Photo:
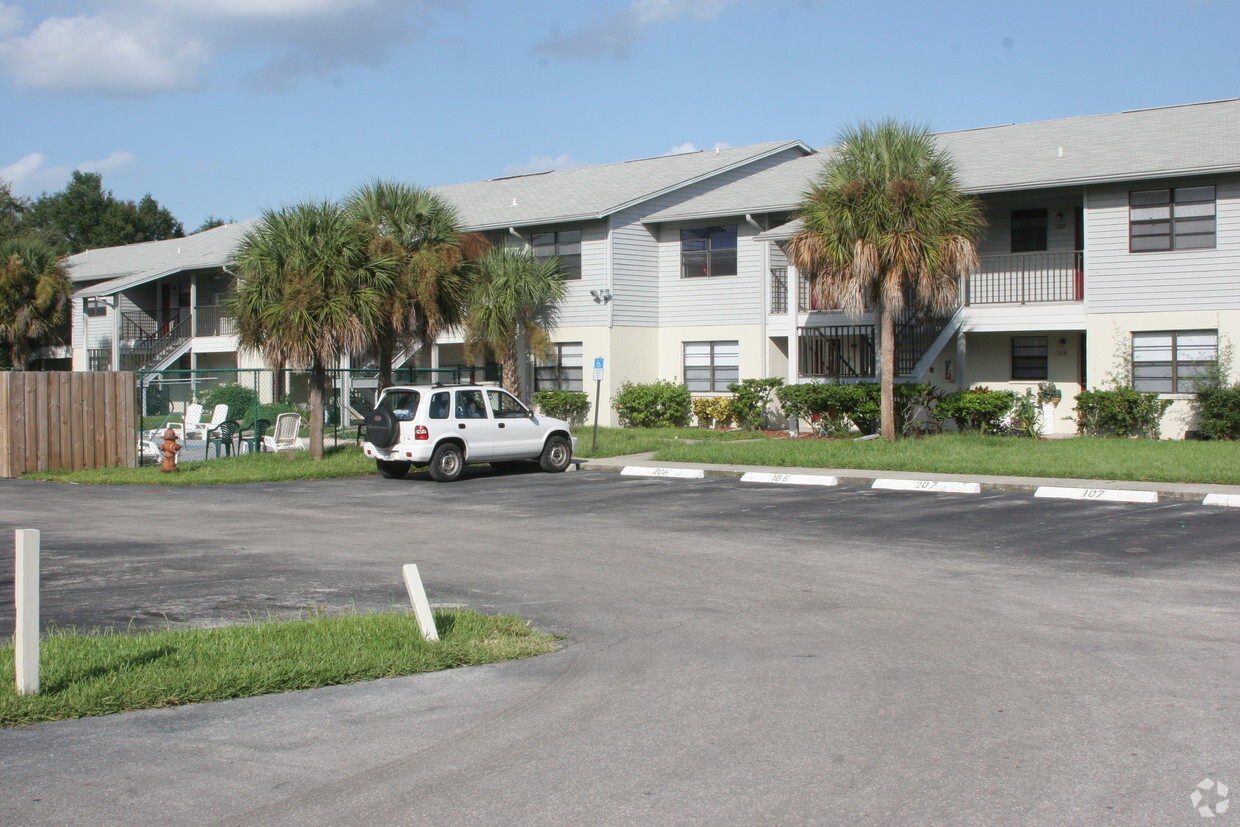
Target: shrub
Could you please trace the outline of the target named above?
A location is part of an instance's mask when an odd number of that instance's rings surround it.
[[[228,406],[228,415],[230,419],[240,420],[252,418],[257,401],[256,395],[253,389],[236,383],[228,383],[216,385],[205,392],[202,398],[202,404],[208,412],[213,409],[215,405],[224,404]]]
[[[700,426],[705,427],[707,422],[712,423],[716,427],[725,427],[733,420],[732,407],[732,398],[724,396],[716,396],[712,397],[697,397],[692,399],[692,410]]]
[[[1043,403],[1041,390],[1037,396],[1028,389],[1025,394],[1017,396],[1011,411],[1010,420],[1012,432],[1017,435],[1030,437],[1036,439],[1041,437],[1042,414],[1041,407]]]
[[[539,391],[534,394],[533,400],[546,416],[565,420],[575,425],[580,425],[584,423],[590,409],[590,404],[586,392],[548,389]]]
[[[814,422],[818,431],[825,435],[839,437],[848,436],[853,425],[864,434],[875,433],[879,427],[881,415],[881,386],[877,383],[833,384],[811,383],[781,387],[775,393],[786,413],[805,421]],[[932,409],[938,398],[938,392],[932,385],[903,383],[894,385],[895,411],[898,430],[907,433],[918,426],[919,417]]]
[[[760,430],[766,426],[767,409],[772,392],[783,385],[783,378],[772,377],[760,379],[745,379],[738,383],[729,384],[727,388],[735,394],[731,402],[731,411],[738,423],[745,429]]]
[[[644,384],[624,383],[619,392],[612,400],[623,427],[684,427],[688,425],[691,413],[691,397],[687,386],[664,380],[654,383]]]
[[[1197,416],[1198,423],[1197,429],[1203,437],[1214,439],[1224,439],[1231,440],[1240,439],[1240,385],[1200,388],[1192,404]]]
[[[1013,408],[1018,396],[1015,392],[1007,390],[991,390],[985,387],[977,387],[972,389],[952,392],[947,394],[939,401],[932,414],[939,423],[951,417],[960,431],[979,431],[983,433],[998,433],[1001,429],[1003,420]]]
[[[1139,437],[1158,439],[1162,416],[1173,401],[1159,399],[1158,393],[1143,393],[1128,387],[1118,387],[1110,390],[1093,390],[1083,391],[1076,397],[1077,423],[1080,433],[1090,436]]]

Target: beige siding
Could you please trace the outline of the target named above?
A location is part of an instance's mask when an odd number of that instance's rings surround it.
[[[1086,302],[1090,314],[1174,310],[1202,310],[1240,307],[1240,176],[1232,175],[1090,187],[1087,196],[1086,229]],[[1182,251],[1129,253],[1129,191],[1215,183],[1217,206],[1217,240],[1215,249]]]

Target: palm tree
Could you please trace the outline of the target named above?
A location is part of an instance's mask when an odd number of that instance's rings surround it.
[[[16,238],[0,242],[0,339],[7,347],[10,364],[14,369],[25,370],[29,362],[29,341],[54,337],[64,320],[72,287],[62,261],[49,245],[33,238]]]
[[[258,224],[244,235],[230,263],[239,280],[228,307],[236,319],[240,346],[262,352],[270,364],[307,365],[310,376],[310,451],[313,459],[323,458],[324,395],[327,384],[327,368],[345,354],[362,350],[372,344],[383,317],[385,297],[392,288],[396,263],[392,257],[372,255],[369,236],[337,205],[328,202],[299,204],[264,213]]]
[[[345,202],[345,208],[353,219],[362,223],[372,236],[371,245],[374,254],[393,257],[398,263],[392,289],[385,298],[383,320],[376,338],[380,388],[390,386],[394,350],[419,342],[424,348],[433,345],[442,330],[461,322],[471,280],[471,265],[490,245],[482,235],[462,232],[457,212],[446,200],[428,190],[396,182],[377,180],[355,190]]]
[[[490,350],[502,366],[504,388],[518,397],[523,396],[519,368],[525,345],[537,358],[548,358],[555,350],[548,331],[554,329],[558,315],[557,304],[562,301],[567,291],[558,262],[555,258],[539,259],[528,251],[501,249],[491,251],[480,260],[478,280],[471,294],[465,325],[465,350],[467,358],[473,360]]]
[[[886,121],[874,124],[864,123],[844,130],[838,146],[804,196],[798,211],[804,227],[788,244],[794,266],[814,279],[819,296],[858,317],[870,302],[879,321],[881,404],[880,432],[885,439],[896,439],[893,397],[896,347],[893,318],[907,305],[927,311],[943,311],[956,306],[958,278],[977,269],[976,241],[984,225],[978,202],[960,192],[954,165],[927,129],[896,121]]]

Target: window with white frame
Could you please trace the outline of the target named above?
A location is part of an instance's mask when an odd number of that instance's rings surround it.
[[[1216,367],[1218,359],[1218,330],[1134,332],[1132,338],[1133,387],[1138,391],[1164,393],[1195,393],[1197,382]]]
[[[583,370],[584,366],[583,347],[582,342],[556,343],[554,358],[538,364],[535,369],[535,390],[560,390],[583,391]]]
[[[541,260],[553,257],[557,258],[565,280],[579,280],[582,274],[581,259],[581,238],[582,234],[580,230],[568,230],[551,232],[533,233],[531,240],[534,255]]]
[[[727,392],[728,385],[739,381],[739,345],[737,341],[684,342],[684,381],[691,392]]]
[[[737,225],[728,225],[681,230],[681,251],[682,277],[686,278],[737,275]]]
[[[1213,249],[1216,245],[1216,194],[1214,186],[1195,186],[1130,192],[1130,252],[1145,252],[1196,249]]]
[[[84,299],[83,310],[85,316],[90,317],[101,317],[107,315],[107,306],[106,301],[102,298],[94,297]]]

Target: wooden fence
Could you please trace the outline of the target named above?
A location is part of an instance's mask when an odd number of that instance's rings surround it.
[[[102,372],[0,372],[0,478],[18,476],[24,472],[60,468],[75,470],[114,466],[130,467],[137,465],[137,434],[136,375],[132,372]]]

